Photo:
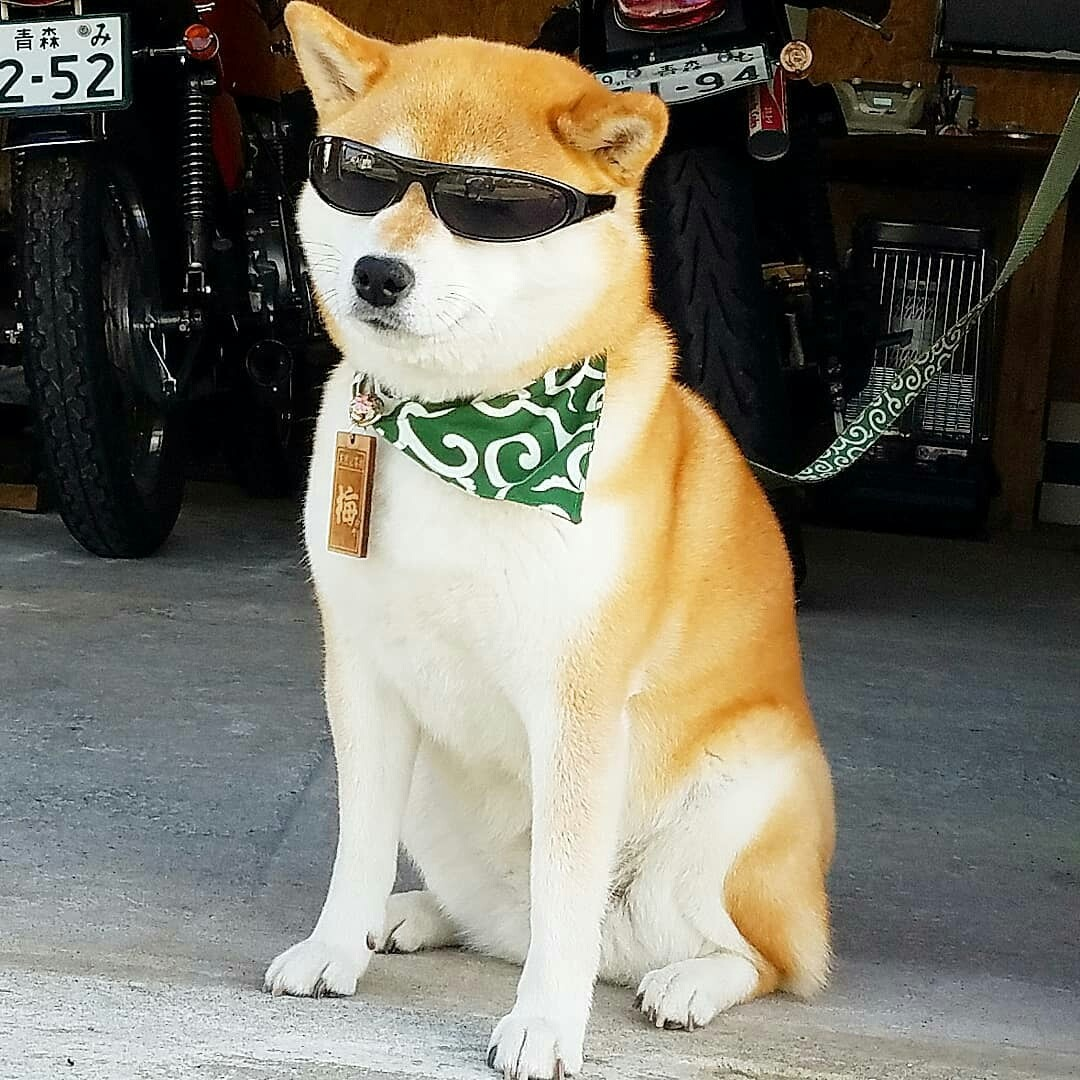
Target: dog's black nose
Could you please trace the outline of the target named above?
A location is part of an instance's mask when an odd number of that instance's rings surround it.
[[[366,256],[357,261],[354,268],[353,281],[356,292],[365,301],[376,307],[388,307],[395,304],[407,294],[415,282],[415,277],[409,266],[400,260],[376,256]]]

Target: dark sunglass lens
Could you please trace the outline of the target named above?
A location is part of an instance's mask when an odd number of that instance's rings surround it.
[[[328,140],[317,143],[312,154],[311,181],[319,195],[333,206],[349,213],[365,215],[375,214],[392,203],[398,190],[399,180],[396,167],[379,152],[360,146]]]
[[[468,238],[487,240],[520,240],[541,235],[561,225],[569,214],[569,196],[559,188],[527,177],[512,177],[481,173],[455,172],[440,178],[434,190],[434,200],[440,218],[450,230]]]

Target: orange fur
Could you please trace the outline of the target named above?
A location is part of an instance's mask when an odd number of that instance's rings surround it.
[[[831,860],[834,833],[831,783],[803,687],[790,568],[779,528],[732,438],[697,399],[672,386],[658,401],[641,443],[612,480],[637,526],[631,546],[638,557],[619,597],[601,616],[599,632],[584,648],[625,658],[624,680],[642,663],[654,675],[650,686],[633,701],[635,757],[648,765],[640,770],[641,799],[656,804],[698,770],[705,755],[730,764],[795,754],[801,778],[753,842],[739,855],[725,883],[724,902],[739,930],[759,954],[757,997],[781,988],[807,997],[826,984],[831,955],[825,877]],[[620,393],[645,393],[649,374],[624,370]],[[662,626],[673,610],[681,615],[677,639],[666,639]],[[580,679],[590,667],[579,659],[569,669]]]
[[[766,970],[776,974],[775,985],[806,998],[824,987],[828,977],[830,962],[828,901],[824,881],[833,852],[833,816],[831,782],[819,759],[814,758],[806,764],[812,787],[791,796],[776,811],[767,826],[735,862],[725,884],[725,901],[737,927],[766,960]],[[804,836],[805,843],[792,845],[792,836]]]
[[[803,686],[790,567],[781,533],[763,494],[726,428],[704,402],[674,382],[675,356],[671,335],[651,306],[648,255],[641,234],[613,229],[597,233],[608,271],[599,302],[491,390],[513,389],[583,356],[606,354],[608,369],[604,424],[627,434],[616,461],[590,481],[590,498],[619,505],[630,523],[618,587],[588,629],[564,656],[562,690],[571,724],[562,736],[572,762],[597,760],[612,732],[613,711],[626,702],[635,789],[629,800],[645,817],[715,760],[732,767],[774,760],[790,763],[794,779],[751,842],[738,853],[723,885],[723,900],[736,926],[755,951],[759,981],[751,997],[780,987],[807,994],[825,982],[829,961],[828,908],[824,882],[833,845],[832,789]],[[650,95],[609,93],[573,63],[559,57],[470,39],[435,38],[393,47],[349,31],[309,4],[293,2],[287,17],[326,132],[377,144],[405,128],[421,156],[434,161],[477,162],[554,176],[586,192],[614,192],[633,214],[643,173],[666,135],[666,110]],[[435,223],[415,188],[399,205],[382,213],[379,229],[390,250],[404,250]],[[340,335],[328,311],[331,334]]]

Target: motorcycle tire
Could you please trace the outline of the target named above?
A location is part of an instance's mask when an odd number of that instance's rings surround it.
[[[145,316],[160,306],[157,270],[143,206],[130,175],[99,153],[76,147],[30,152],[20,164],[13,194],[19,246],[24,369],[45,459],[63,521],[74,538],[92,554],[112,558],[136,558],[154,553],[170,534],[180,510],[183,488],[183,454],[178,417],[144,390],[146,365],[157,363]]]
[[[751,460],[783,469],[789,465],[790,425],[778,345],[765,290],[756,234],[750,167],[744,148],[715,145],[693,146],[663,151],[648,171],[643,198],[643,222],[652,250],[654,303],[675,334],[679,347],[679,378],[705,398],[725,421],[745,455]],[[806,577],[798,492],[781,488],[768,493],[786,541],[797,587]]]

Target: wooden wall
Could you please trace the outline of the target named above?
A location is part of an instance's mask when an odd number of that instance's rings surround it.
[[[828,10],[814,11],[810,20],[810,41],[815,52],[814,81],[830,83],[855,76],[886,81],[911,80],[931,84],[937,81],[939,63],[930,59],[938,0],[895,0],[887,23],[895,38],[889,44],[873,31]],[[1040,133],[1057,133],[1080,85],[1080,76],[1000,68],[951,65],[958,82],[977,88],[976,114],[984,127],[995,130],[1011,123]]]
[[[1059,288],[1053,350],[1049,376],[1048,401],[1080,402],[1080,186],[1075,184],[1066,229]]]
[[[532,42],[558,0],[390,0],[318,0],[324,7],[361,32],[395,42],[404,42],[438,34],[468,35],[526,45]],[[299,80],[293,64],[282,62],[282,81],[288,88],[297,85]]]
[[[522,44],[530,43],[557,0],[397,0],[392,4],[382,0],[321,0],[323,6],[362,32],[397,42],[409,41],[436,34],[472,35]]]
[[[817,10],[810,15],[809,36],[815,52],[814,81],[834,81],[854,76],[891,81],[913,80],[934,83],[939,66],[930,58],[937,0],[895,0],[888,23],[895,36],[890,44],[872,31],[829,10]],[[397,0],[321,0],[323,6],[362,32],[400,42],[440,33],[472,35],[528,45],[558,0]],[[1012,122],[1032,131],[1056,134],[1080,84],[1080,76],[978,67],[957,67],[953,69],[960,82],[976,86],[978,93],[977,112],[984,126],[996,129]]]
[[[831,82],[856,76],[885,81],[913,80],[931,84],[937,81],[939,64],[930,58],[938,0],[893,0],[893,10],[887,22],[895,37],[887,43],[878,34],[832,12],[821,9],[810,14],[809,38],[815,53],[814,81]],[[994,131],[1012,123],[1026,130],[1056,135],[1080,86],[1080,75],[1004,68],[951,65],[958,82],[977,87],[976,114],[983,129]],[[1080,401],[1080,305],[1075,298],[1080,295],[1080,191],[1074,185],[1062,257],[1062,269],[1049,382],[1049,400]]]

